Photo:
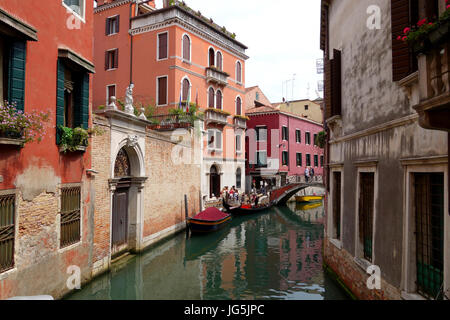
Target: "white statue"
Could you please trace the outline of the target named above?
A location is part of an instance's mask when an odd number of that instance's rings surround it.
[[[127,113],[132,114],[134,115],[133,98],[133,91],[134,85],[132,82],[129,87],[127,87],[125,98],[125,110],[123,110]]]
[[[115,96],[111,96],[110,99],[111,103],[107,106],[107,110],[117,110],[116,102],[116,98]]]

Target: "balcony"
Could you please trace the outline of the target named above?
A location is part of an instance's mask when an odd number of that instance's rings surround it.
[[[245,129],[247,128],[246,124],[248,119],[247,117],[241,116],[236,115],[235,117],[234,115],[234,122],[235,128]]]
[[[227,119],[230,114],[226,112],[219,109],[210,108],[205,110],[205,121],[206,125],[210,124],[211,123],[222,125],[226,125],[228,123]]]
[[[429,35],[426,47],[418,55],[419,75],[420,103],[413,107],[419,115],[419,124],[424,128],[437,130],[450,131],[450,44],[446,39],[449,35],[449,27],[447,23]]]
[[[220,86],[226,86],[228,82],[228,80],[229,74],[214,67],[207,67],[206,70],[206,81],[209,82],[214,83]]]

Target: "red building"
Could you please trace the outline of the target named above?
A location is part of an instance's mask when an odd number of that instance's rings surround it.
[[[0,96],[0,179],[0,299],[21,295],[48,294],[58,297],[68,291],[66,284],[69,266],[80,267],[82,280],[89,277],[90,235],[89,219],[90,209],[90,180],[87,172],[90,167],[90,149],[87,131],[90,123],[91,97],[91,75],[94,71],[93,60],[93,2],[86,0],[38,1],[2,0],[0,4]],[[16,127],[5,119],[6,105],[14,104],[13,118],[38,112],[48,113],[48,121],[42,121],[42,138],[40,142],[27,140],[27,129],[15,123]],[[69,139],[68,134],[81,138],[77,142]]]
[[[308,119],[267,106],[258,106],[252,109],[247,110],[246,114],[249,119],[247,123],[246,159],[247,187],[251,187],[252,182],[256,182],[256,187],[261,180],[267,180],[278,186],[283,185],[290,181],[303,180],[306,167],[313,168],[315,176],[323,176],[323,150],[315,144],[315,138],[323,129],[321,124]]]

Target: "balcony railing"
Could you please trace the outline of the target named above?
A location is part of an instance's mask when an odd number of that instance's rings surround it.
[[[213,67],[210,67],[206,68],[206,81],[208,82],[217,83],[215,84],[226,86],[228,82],[228,80],[229,74],[218,69]]]
[[[230,114],[219,109],[215,109],[211,108],[205,111],[205,120],[206,124],[210,123],[214,123],[222,125],[226,125],[228,123],[227,119]]]
[[[193,126],[194,122],[194,116],[188,115],[154,115],[156,116],[149,117],[148,120],[153,123],[148,127],[153,130],[164,131],[168,131],[177,129],[182,128],[189,128]]]
[[[419,73],[420,103],[413,108],[419,113],[419,122],[422,127],[429,129],[445,130],[449,132],[450,124],[450,43],[447,41],[440,44],[434,44],[428,50],[418,55]]]

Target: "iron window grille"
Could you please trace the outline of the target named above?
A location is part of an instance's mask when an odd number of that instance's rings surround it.
[[[15,194],[9,194],[7,195],[1,195],[0,198],[0,273],[10,269],[14,268],[14,251],[15,229]]]
[[[414,173],[415,224],[416,244],[416,279],[417,292],[423,296],[430,299],[442,299],[441,290],[444,276],[443,272],[444,246],[444,177],[443,173]]]
[[[81,212],[80,208],[81,204],[81,187],[68,187],[61,190],[61,215],[60,228],[61,232],[60,239],[60,247],[63,248],[78,242],[81,240],[80,233],[81,219]]]

